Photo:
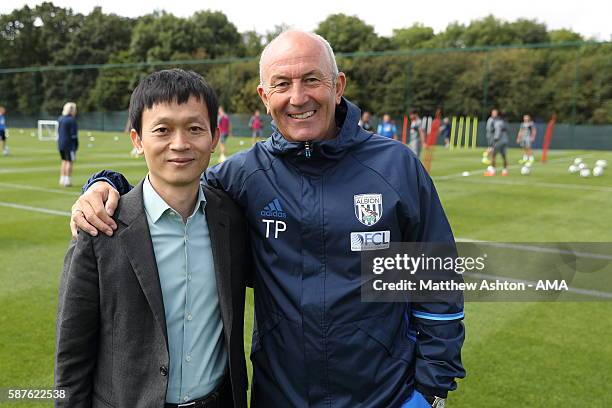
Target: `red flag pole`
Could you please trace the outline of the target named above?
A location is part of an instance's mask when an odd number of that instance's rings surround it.
[[[548,122],[543,143],[542,152],[541,162],[544,163],[547,161],[547,155],[552,137],[557,115],[554,111],[549,122]]]
[[[435,118],[432,122],[430,132],[427,136],[426,140],[426,144],[424,147],[425,152],[424,155],[424,167],[429,173],[431,169],[431,165],[433,158],[433,151],[437,142],[438,137],[439,133],[439,129],[441,124],[441,112],[438,110],[435,115]]]

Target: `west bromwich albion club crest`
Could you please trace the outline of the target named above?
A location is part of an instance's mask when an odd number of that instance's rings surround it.
[[[382,200],[382,194],[361,194],[359,195],[354,195],[354,202],[355,214],[358,220],[363,224],[367,226],[371,226],[378,222],[381,218],[383,209]]]

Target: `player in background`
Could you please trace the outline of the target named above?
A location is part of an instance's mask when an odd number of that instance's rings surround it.
[[[9,154],[9,150],[7,146],[6,137],[7,139],[6,130],[6,119],[5,115],[6,111],[4,107],[0,105],[0,140],[2,144],[2,148],[3,154],[5,156]]]
[[[251,130],[252,134],[252,144],[255,144],[257,138],[262,137],[262,133],[263,123],[260,114],[260,110],[256,109],[251,117],[250,117],[248,126]]]
[[[365,130],[370,132],[374,132],[373,127],[370,122],[370,112],[366,111],[364,111],[359,122],[358,123],[359,126]]]
[[[440,126],[440,134],[443,138],[444,142],[444,146],[445,148],[449,148],[450,140],[450,132],[451,130],[450,121],[449,117],[444,117]]]
[[[391,119],[389,114],[384,114],[382,123],[378,125],[376,133],[382,136],[392,139],[397,140],[397,128]]]
[[[222,162],[226,160],[226,154],[225,156],[226,148],[226,141],[229,136],[231,129],[231,124],[229,116],[225,112],[223,107],[219,105],[218,111],[218,115],[217,124],[219,129],[220,135],[220,153],[219,162]]]
[[[507,148],[508,142],[507,125],[501,113],[496,111],[496,116],[493,122],[494,132],[492,138],[492,155],[491,162],[484,174],[486,176],[495,176],[496,172],[496,158],[498,153],[502,154],[503,164],[502,176],[508,176]]]
[[[419,116],[418,112],[415,110],[411,110],[409,114],[410,120],[410,124],[408,146],[418,158],[420,156],[420,152],[422,148],[425,144],[425,139],[426,135],[424,123]]]
[[[522,164],[527,162],[532,163],[534,160],[534,158],[531,147],[536,138],[537,130],[534,123],[531,119],[530,115],[527,114],[523,116],[523,121],[520,126],[517,136],[516,143],[520,145],[523,149],[523,156],[519,163]]]
[[[487,165],[491,165],[491,155],[493,151],[493,139],[495,132],[495,128],[494,124],[499,114],[498,109],[492,109],[490,116],[487,120],[486,125],[486,137],[488,145],[487,149],[483,153],[482,163]]]
[[[58,148],[61,159],[60,179],[59,184],[64,187],[71,187],[71,177],[73,168],[73,164],[76,158],[76,152],[78,148],[78,129],[76,119],[77,109],[76,104],[72,102],[67,102],[63,108],[62,115],[58,119]]]

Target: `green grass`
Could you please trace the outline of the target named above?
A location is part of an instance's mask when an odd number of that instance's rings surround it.
[[[125,134],[92,132],[95,139],[89,148],[87,131],[81,131],[81,146],[75,166],[74,187],[66,189],[58,187],[59,157],[54,142],[40,142],[27,130],[11,129],[11,156],[0,158],[0,281],[0,362],[0,388],[47,388],[52,384],[56,298],[63,257],[70,238],[67,213],[79,192],[79,187],[95,169],[110,168],[121,171],[134,183],[147,172],[143,160],[129,158],[131,144]],[[612,378],[612,302],[584,302],[576,303],[466,303],[466,340],[463,350],[463,359],[469,375],[459,383],[459,390],[450,396],[449,403],[452,407],[611,406],[612,395],[609,391]],[[536,163],[530,176],[521,176],[516,162],[521,154],[516,150],[510,150],[511,175],[507,177],[482,178],[479,151],[448,151],[438,147],[434,156],[432,175],[456,236],[471,239],[501,241],[595,241],[612,242],[611,220],[612,168],[603,177],[583,179],[566,173],[573,157],[582,156],[589,164],[602,157],[612,163],[612,153],[585,151],[553,151],[546,166]],[[248,356],[252,323],[252,294],[249,290],[249,308],[246,313],[245,344]],[[249,138],[229,138],[228,149],[232,152],[251,146]],[[7,204],[49,209],[61,212],[55,215],[8,207]],[[44,406],[49,404],[21,403],[3,406]],[[461,177],[463,171],[473,172],[469,177]]]

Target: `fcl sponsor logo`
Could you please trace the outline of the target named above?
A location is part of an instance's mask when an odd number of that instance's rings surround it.
[[[351,247],[351,251],[364,251],[385,249],[389,248],[390,242],[390,231],[369,231],[365,232],[351,232],[350,237]]]
[[[354,195],[354,204],[355,214],[358,220],[363,224],[367,226],[371,226],[377,223],[381,218],[383,209],[382,198],[382,194],[361,194],[359,195]]]

